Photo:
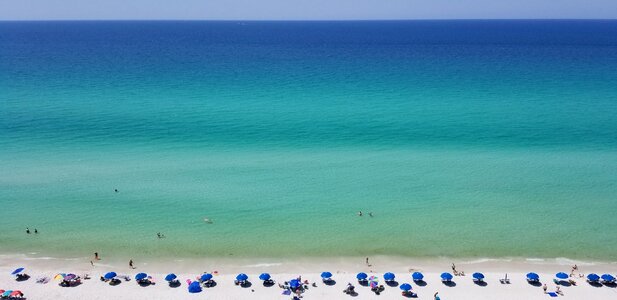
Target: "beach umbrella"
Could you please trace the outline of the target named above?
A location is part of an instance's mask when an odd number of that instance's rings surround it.
[[[202,289],[200,283],[197,281],[193,281],[193,282],[189,284],[188,288],[188,292],[191,293],[198,293],[202,291]]]
[[[366,280],[368,276],[366,273],[362,272],[361,272],[357,274],[356,278],[359,280]]]
[[[369,285],[372,289],[373,288],[378,286],[378,277],[376,276],[373,276],[369,277]]]
[[[613,275],[607,274],[603,274],[601,277],[602,280],[609,282],[611,282],[615,280],[615,277],[611,276]]]
[[[476,272],[477,273],[473,273],[472,276],[474,279],[481,280],[485,278],[485,277],[482,273]]]
[[[64,273],[60,273],[54,276],[54,280],[64,279],[66,276],[66,274]]]
[[[248,276],[246,274],[242,273],[241,273],[237,275],[236,280],[240,281],[244,281],[248,279]]]
[[[392,272],[388,272],[383,275],[384,280],[389,281],[391,281],[395,279],[395,274],[391,273]]]
[[[2,295],[2,297],[6,298],[10,296],[13,291],[11,290],[6,290]]]
[[[422,273],[418,272],[414,272],[412,275],[412,277],[414,281],[418,281],[423,280],[423,276],[424,277]]]
[[[441,279],[444,280],[445,280],[449,281],[453,279],[453,275],[447,272],[445,272],[441,274]]]
[[[601,277],[594,273],[590,273],[592,274],[588,274],[587,277],[588,280],[594,282],[598,281],[600,278]]]
[[[168,281],[172,281],[176,279],[178,277],[173,273],[169,273],[171,274],[166,275],[165,280]]]
[[[321,276],[324,279],[328,279],[332,277],[332,273],[330,272],[323,272],[322,271]]]
[[[16,290],[14,291],[9,295],[12,297],[23,296],[23,294],[20,290]]]
[[[406,283],[405,283],[401,285],[400,284],[400,289],[404,291],[408,291],[412,289],[412,286],[410,284]]]
[[[526,275],[526,276],[528,280],[537,281],[539,280],[539,275],[533,272],[531,272]]]
[[[116,272],[109,272],[105,274],[104,277],[106,279],[112,279],[116,277],[117,276]]]
[[[5,291],[6,290],[0,289],[0,295],[2,295]]]
[[[262,273],[259,277],[259,279],[265,281],[270,279],[271,277],[271,275],[267,273]]]
[[[139,280],[137,281],[145,279],[148,275],[145,273],[139,273],[135,275],[135,280]]]
[[[212,279],[213,277],[213,275],[209,273],[205,273],[201,275],[200,280],[203,281],[207,281]]]
[[[21,267],[19,268],[18,268],[11,273],[11,275],[16,275],[24,271],[25,268]]]
[[[294,289],[299,287],[301,286],[301,282],[300,281],[296,279],[292,279],[289,283],[290,288]]]
[[[569,278],[569,275],[563,272],[560,272],[555,275],[558,279],[565,279]]]
[[[77,277],[77,275],[73,274],[67,274],[64,278],[64,280],[68,281],[75,280]]]

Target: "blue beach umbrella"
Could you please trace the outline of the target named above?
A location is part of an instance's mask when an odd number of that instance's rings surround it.
[[[202,291],[202,289],[199,282],[195,281],[193,281],[188,287],[188,292],[191,293],[198,293]]]
[[[165,280],[168,281],[172,281],[176,279],[178,277],[175,274],[171,273],[167,275],[166,274]]]
[[[19,268],[18,268],[11,273],[11,275],[16,275],[22,272],[24,272],[22,271],[26,268],[21,267]]]
[[[299,280],[295,279],[294,279],[289,282],[289,284],[290,288],[294,289],[300,287],[301,283]]]
[[[323,272],[322,271],[321,276],[324,279],[328,279],[332,277],[332,273],[330,272]]]
[[[357,274],[356,278],[359,280],[365,280],[369,277],[368,276],[366,273],[362,272],[361,272]]]
[[[482,273],[476,272],[477,273],[473,273],[472,276],[474,279],[481,280],[485,278],[485,277]]]
[[[418,272],[414,272],[412,275],[412,277],[414,281],[418,281],[423,280],[424,277],[422,273]]]
[[[453,279],[453,275],[447,272],[445,272],[441,274],[441,278],[442,280],[446,280],[448,281]]]
[[[140,280],[145,279],[148,275],[145,273],[139,273],[135,275],[135,280]]]
[[[568,274],[567,274],[563,272],[560,272],[556,274],[556,277],[559,279],[565,279],[569,278]]]
[[[611,282],[615,280],[615,277],[611,276],[613,275],[607,274],[603,274],[601,277],[602,280],[609,282]]]
[[[116,277],[117,276],[116,272],[109,272],[105,274],[104,277],[106,279],[112,279]]]
[[[408,291],[412,289],[412,286],[410,284],[406,283],[405,283],[401,285],[400,284],[400,289],[404,291]]]
[[[207,281],[213,278],[213,275],[209,273],[205,273],[201,275],[200,280],[203,281]]]
[[[249,278],[248,277],[246,274],[242,273],[241,273],[237,275],[236,280],[241,281],[245,281]]]
[[[539,280],[539,275],[533,272],[531,272],[526,275],[526,276],[528,280],[537,281]]]
[[[384,280],[389,281],[390,281],[394,280],[395,276],[396,275],[390,272],[388,272],[383,275]]]
[[[590,273],[592,274],[588,274],[587,277],[588,280],[593,282],[597,282],[600,278],[601,277],[594,273]]]
[[[267,273],[262,273],[259,277],[259,279],[265,281],[270,279],[271,277],[271,275]]]

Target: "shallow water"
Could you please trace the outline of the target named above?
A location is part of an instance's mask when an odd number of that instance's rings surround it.
[[[0,90],[0,202],[4,212],[0,222],[0,251],[82,255],[97,251],[114,255],[136,254],[150,256],[334,256],[397,255],[427,257],[564,257],[615,260],[617,241],[608,229],[616,227],[617,175],[617,21],[426,21],[422,22],[243,22],[0,22]],[[39,235],[25,235],[25,226],[39,229]],[[158,240],[155,233],[163,232],[167,238]]]

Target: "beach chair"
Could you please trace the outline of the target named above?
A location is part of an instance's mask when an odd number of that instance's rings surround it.
[[[36,283],[43,284],[45,284],[49,282],[50,281],[49,277],[43,276],[41,277],[39,277],[36,279]]]
[[[504,278],[500,279],[500,283],[503,284],[510,284],[510,280],[507,275],[506,273]]]
[[[568,280],[568,281],[572,286],[576,286],[577,284],[577,282],[575,280],[571,279]]]

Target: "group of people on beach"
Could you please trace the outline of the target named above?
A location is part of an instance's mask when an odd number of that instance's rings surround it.
[[[31,232],[28,226],[26,229],[26,233],[29,234],[31,234]],[[34,234],[38,234],[38,231],[35,227],[34,232]]]

